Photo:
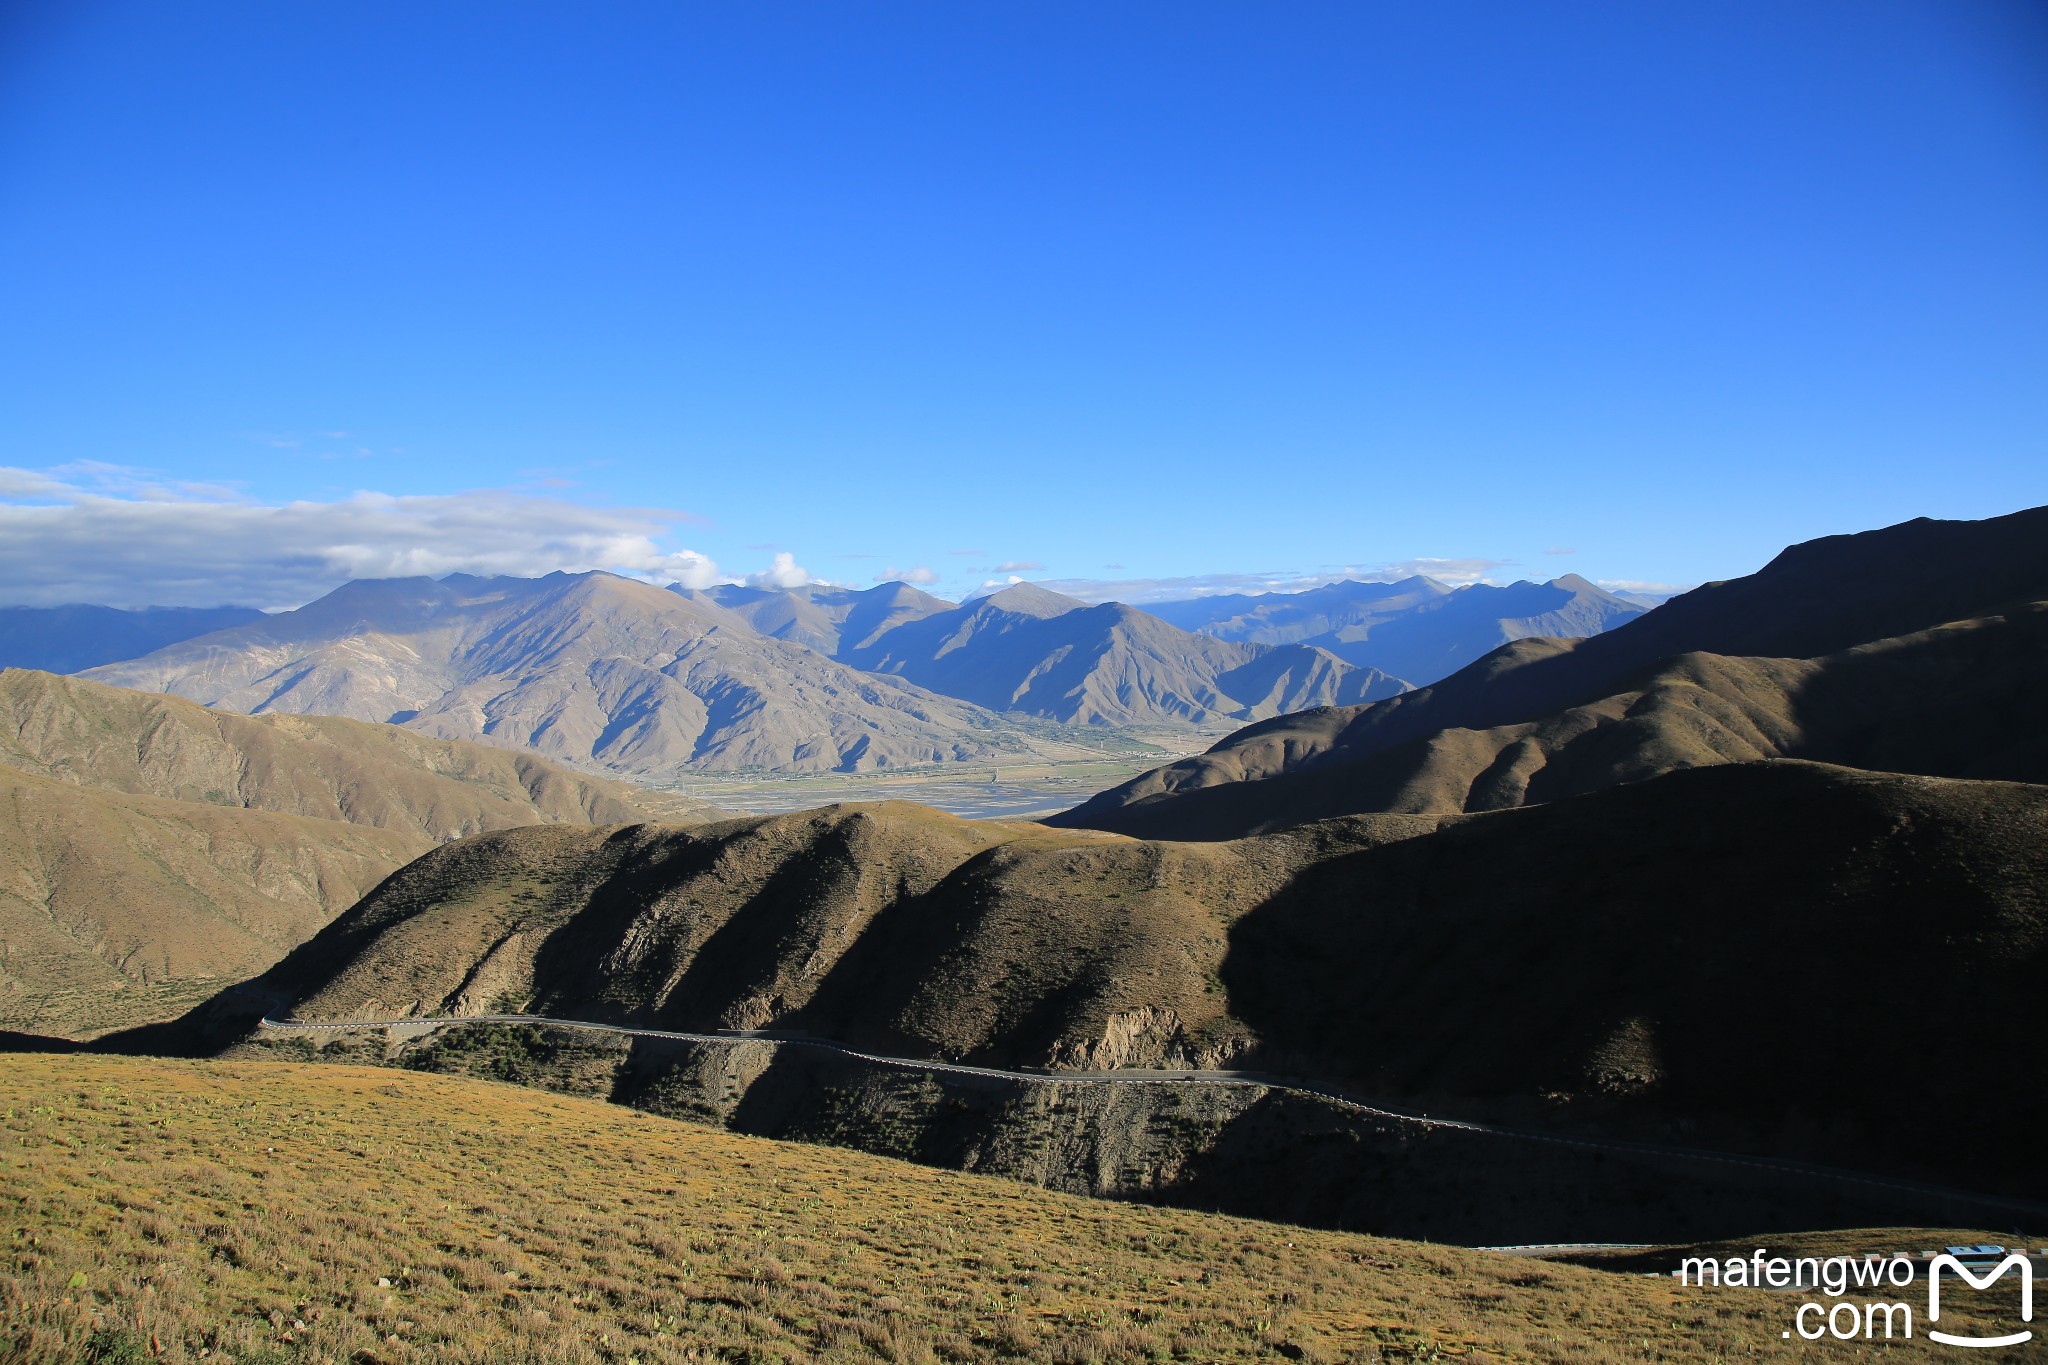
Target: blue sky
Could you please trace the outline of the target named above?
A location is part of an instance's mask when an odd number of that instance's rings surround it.
[[[1925,515],[1978,518],[2048,501],[2048,10],[2027,0],[1507,4],[219,4],[28,2],[0,22],[0,598],[290,604],[351,573],[612,565],[660,577],[785,571],[856,583],[921,569],[951,594],[991,577],[1120,582],[1123,595],[1436,565],[1446,576],[1688,583],[1750,571],[1788,542]]]

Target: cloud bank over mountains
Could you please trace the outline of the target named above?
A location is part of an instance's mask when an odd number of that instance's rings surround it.
[[[41,471],[0,465],[0,605],[41,606],[88,603],[122,607],[247,605],[273,610],[297,607],[352,579],[466,574],[531,576],[602,569],[652,582],[701,589],[728,583],[775,590],[833,584],[781,549],[757,573],[730,572],[699,550],[671,547],[676,527],[702,519],[670,509],[589,505],[541,492],[499,488],[444,494],[392,494],[364,490],[330,501],[259,502],[231,486],[166,480],[146,470],[82,461]],[[1341,581],[1397,581],[1420,573],[1454,586],[1499,580],[1512,561],[1468,556],[1328,567],[1316,572],[1219,573],[1174,577],[1045,578],[1046,564],[1022,557],[945,574],[915,560],[887,560],[873,582],[902,581],[958,598],[979,596],[1025,579],[1091,604],[1115,600],[1138,606],[1234,593],[1293,593]],[[1617,586],[1668,595],[1673,585],[1628,583]],[[953,556],[983,558],[982,551],[954,551]]]
[[[704,554],[658,543],[685,515],[663,509],[604,507],[492,489],[441,495],[395,495],[365,491],[332,502],[259,503],[223,487],[150,482],[145,473],[113,466],[77,465],[42,472],[0,466],[0,604],[41,605],[86,602],[125,607],[242,604],[274,609],[296,607],[351,579],[465,573],[538,576],[557,570],[607,569],[654,581],[699,587],[735,580]],[[808,576],[784,555],[763,577]]]

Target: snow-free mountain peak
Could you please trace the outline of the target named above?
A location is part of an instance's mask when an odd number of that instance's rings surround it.
[[[1019,582],[982,597],[971,600],[967,605],[974,608],[988,608],[1041,619],[1047,619],[1088,607],[1088,603],[1027,582]]]

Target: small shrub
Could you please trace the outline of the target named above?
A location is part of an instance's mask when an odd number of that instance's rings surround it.
[[[146,1343],[128,1330],[112,1327],[101,1327],[93,1331],[85,1343],[82,1358],[88,1365],[146,1365],[150,1358]]]

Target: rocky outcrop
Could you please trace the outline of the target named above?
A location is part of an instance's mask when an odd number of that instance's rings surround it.
[[[1242,1037],[1217,1041],[1193,1039],[1175,1009],[1148,1005],[1109,1015],[1099,1037],[1061,1040],[1050,1049],[1048,1067],[1055,1070],[1108,1071],[1132,1068],[1223,1070],[1247,1049]]]

